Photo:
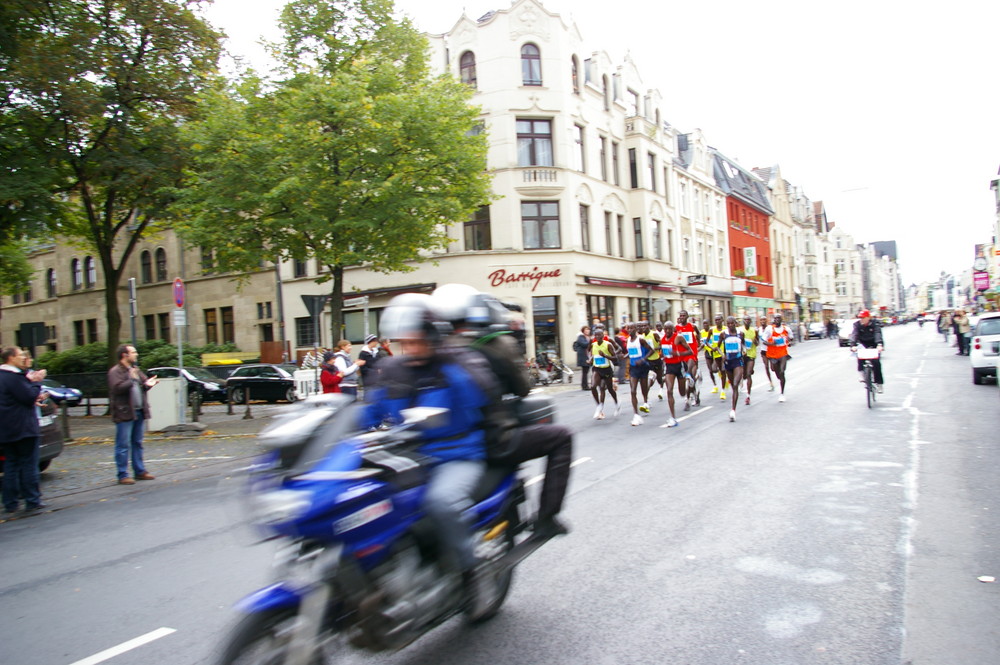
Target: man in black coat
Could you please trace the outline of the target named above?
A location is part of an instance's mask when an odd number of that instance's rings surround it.
[[[46,375],[46,370],[28,371],[28,355],[19,347],[8,347],[0,351],[0,419],[0,449],[5,457],[2,487],[2,502],[5,513],[13,513],[18,509],[19,499],[23,497],[28,511],[35,510],[45,507],[41,500],[38,471],[39,437],[40,433],[35,403],[46,397],[39,384]]]
[[[580,334],[573,344],[573,348],[576,353],[576,361],[581,373],[581,389],[585,391],[589,391],[588,377],[591,365],[588,356],[588,352],[591,342],[590,333],[591,331],[589,326],[583,326],[580,330]]]

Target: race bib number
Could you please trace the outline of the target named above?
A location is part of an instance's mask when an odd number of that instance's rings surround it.
[[[712,333],[711,336],[712,344],[717,344],[721,335],[718,333]]]
[[[785,346],[786,344],[786,338],[782,336],[772,337],[771,344],[778,347]]]
[[[609,366],[609,361],[606,357],[602,356],[595,356],[593,360],[593,366],[601,368]]]
[[[689,345],[693,342],[693,334],[689,331],[685,331],[681,332],[682,337],[687,341]]]
[[[662,353],[665,358],[672,358],[674,355],[673,347],[669,346],[661,346]]]
[[[744,341],[745,343],[745,347],[750,350],[753,346],[753,340],[751,339],[745,339]]]

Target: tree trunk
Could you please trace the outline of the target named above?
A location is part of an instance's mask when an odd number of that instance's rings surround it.
[[[340,339],[344,338],[343,321],[343,276],[344,270],[342,265],[335,265],[333,266],[328,266],[332,279],[332,284],[330,296],[331,326],[331,346],[335,346]]]

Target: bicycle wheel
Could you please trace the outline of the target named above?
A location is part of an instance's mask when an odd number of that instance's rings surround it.
[[[868,408],[872,408],[875,397],[875,388],[872,376],[872,367],[866,363],[864,369],[867,404]]]

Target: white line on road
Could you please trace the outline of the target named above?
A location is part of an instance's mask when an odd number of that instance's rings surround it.
[[[523,484],[527,487],[537,483],[544,479],[544,474],[543,474],[530,478]],[[592,461],[592,458],[588,457],[583,457],[576,460],[571,463],[570,468],[574,467],[580,464]]]
[[[105,650],[101,652],[70,664],[73,665],[96,665],[105,661],[151,642],[176,632],[176,630],[171,628],[161,627],[151,632]]]
[[[682,422],[688,419],[710,410],[715,407],[709,406],[701,407],[700,406],[699,410],[692,412],[687,415],[677,419],[678,422]],[[667,423],[659,426],[661,428],[667,428]]]

